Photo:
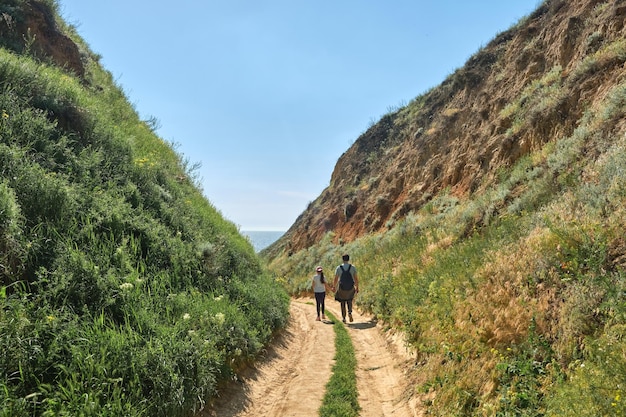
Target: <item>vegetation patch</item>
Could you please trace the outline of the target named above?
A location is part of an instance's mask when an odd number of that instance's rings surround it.
[[[330,379],[326,386],[326,391],[319,411],[321,417],[355,417],[359,415],[360,407],[358,403],[358,396],[356,380],[356,359],[353,345],[351,339],[345,326],[337,324],[340,323],[333,314],[327,311],[326,313],[332,322],[335,332],[335,363],[332,369],[332,374]]]

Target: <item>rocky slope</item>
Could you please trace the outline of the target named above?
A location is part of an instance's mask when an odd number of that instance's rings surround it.
[[[85,74],[85,70],[78,46],[58,28],[52,11],[48,6],[41,3],[32,1],[21,6],[8,3],[5,7],[15,11],[14,13],[4,12],[0,15],[0,45],[19,53],[25,52],[28,48],[31,53],[39,59],[51,62],[58,66],[66,69],[81,77]]]
[[[337,162],[329,186],[300,216],[284,236],[265,252],[271,257],[281,252],[294,253],[317,243],[329,232],[334,232],[335,243],[350,241],[366,234],[387,230],[396,221],[422,206],[443,189],[460,198],[478,193],[495,181],[498,171],[551,141],[556,141],[572,132],[588,109],[626,76],[624,52],[626,1],[571,0],[548,0],[515,26],[498,35],[439,86],[414,99],[409,105],[385,116],[359,137]]]

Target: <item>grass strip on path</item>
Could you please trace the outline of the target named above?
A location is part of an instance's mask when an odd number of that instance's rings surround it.
[[[339,324],[340,322],[330,312],[326,311],[326,315],[332,320],[335,333],[335,363],[332,369],[332,374],[326,386],[326,391],[323,400],[322,405],[319,410],[321,417],[354,417],[358,416],[360,409],[358,402],[358,396],[356,380],[356,359],[353,344],[345,326]]]

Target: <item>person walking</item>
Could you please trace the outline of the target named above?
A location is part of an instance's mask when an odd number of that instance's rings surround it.
[[[342,321],[346,323],[346,311],[350,322],[353,322],[353,317],[352,313],[353,305],[353,299],[356,293],[358,293],[358,279],[356,267],[355,267],[349,263],[350,258],[348,254],[344,254],[342,257],[343,263],[336,268],[335,272],[334,281],[332,289],[335,293],[335,300],[339,301],[341,305]]]
[[[320,321],[320,312],[321,314],[321,319],[326,320],[325,311],[325,300],[326,290],[328,286],[323,272],[323,268],[320,266],[316,266],[316,275],[313,276],[312,281],[312,290],[313,290],[316,302],[316,308],[317,316],[316,321]]]

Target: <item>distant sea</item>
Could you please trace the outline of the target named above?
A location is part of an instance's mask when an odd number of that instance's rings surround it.
[[[256,252],[259,252],[263,249],[269,246],[281,237],[285,232],[283,231],[242,231],[241,233],[245,236],[247,236],[252,244]]]

